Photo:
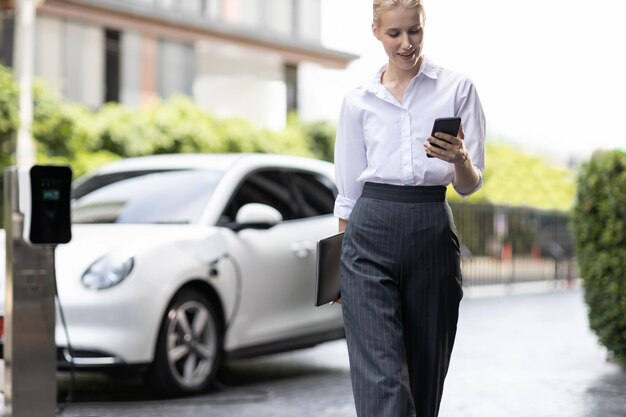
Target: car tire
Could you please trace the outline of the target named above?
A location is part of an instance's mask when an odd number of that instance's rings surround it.
[[[147,381],[158,394],[166,396],[175,396],[198,393],[206,390],[212,383],[221,361],[223,334],[222,325],[214,307],[206,296],[194,289],[183,289],[174,298],[165,313],[158,337],[154,360],[146,376]]]

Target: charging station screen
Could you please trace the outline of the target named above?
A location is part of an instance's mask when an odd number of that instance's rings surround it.
[[[70,205],[71,171],[68,167],[50,166],[33,166],[30,171],[31,189],[31,206],[30,239],[31,243],[43,244],[66,243],[71,239]]]
[[[53,202],[60,201],[61,197],[61,182],[49,179],[47,180],[42,180],[41,193],[42,200],[48,202]]]
[[[52,189],[53,190],[47,189],[42,192],[42,199],[45,201],[59,201],[60,199],[60,190]]]

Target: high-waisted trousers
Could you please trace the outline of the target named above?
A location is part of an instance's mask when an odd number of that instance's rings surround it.
[[[353,210],[344,237],[341,259],[341,295],[353,391],[358,417],[434,417],[438,415],[444,383],[456,334],[459,304],[462,297],[459,243],[450,208],[445,199],[446,188],[442,186],[400,186],[367,182]]]

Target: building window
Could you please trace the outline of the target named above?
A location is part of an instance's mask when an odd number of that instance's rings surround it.
[[[195,14],[199,16],[203,14],[206,9],[206,0],[179,0],[179,9],[183,12],[193,14]]]
[[[178,11],[189,14],[194,14],[200,16],[206,13],[208,0],[155,0],[156,7],[162,9]]]
[[[59,29],[61,37],[59,47],[59,54],[64,56],[60,63],[62,68],[61,72],[63,83],[63,94],[68,100],[80,103],[92,109],[97,108],[102,105],[104,98],[104,75],[105,65],[104,61],[105,39],[105,34],[101,26],[89,25],[76,21],[61,21]],[[42,56],[40,63],[44,67],[49,61]],[[41,52],[48,52],[42,45]]]
[[[83,103],[83,77],[84,73],[83,69],[84,59],[81,54],[84,44],[83,25],[69,20],[63,27],[64,31],[63,38],[63,49],[64,59],[62,67],[63,69],[63,95],[71,101]]]
[[[193,45],[166,40],[161,40],[159,44],[157,72],[158,70],[158,92],[160,97],[164,98],[168,98],[174,94],[179,93],[185,94],[191,96],[192,92],[193,83],[195,76],[195,59]]]
[[[287,112],[297,111],[298,107],[298,68],[296,64],[285,64],[285,79],[287,98]]]
[[[321,43],[321,4],[320,0],[297,0],[294,9],[295,34],[298,39],[310,42]]]
[[[262,7],[268,5],[262,4],[257,0],[221,0],[220,14],[222,20],[230,24],[245,27],[259,27],[261,23],[261,19]]]
[[[266,3],[262,11],[262,17],[263,27],[274,33],[285,36],[293,36],[295,27],[294,16],[295,18],[295,9],[294,0],[275,0]]]
[[[204,11],[205,9],[205,14],[210,18],[215,20],[219,19],[219,18],[221,11],[221,5],[219,0],[205,0]]]
[[[42,78],[46,80],[46,84],[56,93],[60,94],[64,91],[65,79],[65,52],[64,48],[65,38],[65,22],[57,18],[44,16],[38,16],[36,20],[35,43],[34,75]],[[95,44],[92,48],[97,48],[101,45]]]
[[[8,11],[0,12],[0,63],[11,68],[13,61],[13,49],[14,17],[13,11]]]
[[[120,35],[119,31],[107,29],[105,31],[105,102],[118,102],[120,98]]]
[[[153,6],[155,1],[156,0],[130,0],[131,3],[136,3],[148,6]]]

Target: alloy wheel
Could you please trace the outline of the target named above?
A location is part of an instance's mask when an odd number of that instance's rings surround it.
[[[218,329],[213,315],[204,303],[194,300],[189,300],[171,309],[168,313],[168,321],[166,337],[166,346],[167,360],[171,375],[182,388],[193,390],[205,383],[215,366],[217,358],[218,340]]]

